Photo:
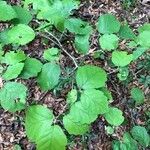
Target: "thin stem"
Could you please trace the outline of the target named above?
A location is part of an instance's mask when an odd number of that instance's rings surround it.
[[[60,42],[56,36],[55,36],[51,33],[46,30],[44,31],[54,39],[57,41],[53,43],[58,44],[57,45],[61,48],[60,49],[70,57],[70,60],[71,58],[76,68],[78,68],[78,65],[74,57],[72,56],[65,50]],[[49,37],[49,39],[50,39],[50,38]],[[56,42],[57,42],[58,43],[56,43]]]
[[[64,48],[57,37],[48,31],[48,30],[45,29],[44,31],[50,36],[53,38],[52,40],[50,37],[47,36],[47,35],[41,34],[41,33],[39,34],[40,35],[52,41],[53,43],[60,47],[60,48],[64,53],[66,53],[70,58],[73,62],[75,66],[75,69],[74,70],[76,70],[78,68],[78,65],[74,57],[70,55]],[[40,22],[38,20],[34,20],[36,23],[40,24]],[[53,39],[55,39],[55,41]],[[55,42],[55,41],[57,41]]]

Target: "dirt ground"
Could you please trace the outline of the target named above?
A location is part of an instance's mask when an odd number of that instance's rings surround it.
[[[68,149],[73,150],[111,150],[111,143],[113,139],[121,139],[123,132],[129,130],[133,124],[137,123],[140,125],[144,124],[145,120],[143,116],[143,110],[148,108],[148,103],[140,107],[132,109],[126,105],[129,98],[129,90],[133,85],[137,85],[144,90],[146,95],[150,94],[149,93],[149,88],[145,88],[137,82],[136,76],[134,76],[133,80],[127,87],[120,83],[116,76],[116,72],[109,67],[103,60],[97,59],[95,61],[91,55],[81,57],[87,64],[94,64],[103,67],[109,75],[109,79],[107,84],[109,89],[112,93],[114,101],[112,104],[122,109],[128,122],[128,125],[118,127],[115,131],[115,134],[112,136],[107,135],[105,129],[106,123],[102,117],[99,117],[92,125],[90,133],[82,137],[81,136],[77,137],[72,136],[70,140],[72,141]],[[99,16],[105,13],[111,13],[117,16],[120,21],[127,20],[130,26],[135,29],[139,26],[145,23],[150,21],[150,3],[147,1],[139,1],[135,6],[128,9],[124,9],[120,0],[82,0],[79,10],[75,11],[73,16],[77,16],[95,26]],[[0,150],[13,150],[14,145],[16,144],[20,145],[23,150],[35,150],[35,145],[29,142],[26,136],[23,119],[24,117],[24,111],[18,113],[12,114],[7,112],[0,108]],[[53,109],[56,116],[65,112],[65,97],[70,89],[70,85],[65,85],[59,94],[55,95],[51,92],[45,93],[41,92],[34,79],[26,81],[20,80],[27,85],[29,89],[28,104],[43,104]],[[36,58],[40,59],[43,51],[48,46],[42,44],[42,39],[39,35],[35,40],[27,46],[24,46],[22,49],[29,55]],[[91,44],[90,52],[92,52],[99,49],[98,38],[98,34],[96,28],[92,35],[90,40]],[[78,58],[79,63],[81,60],[80,56],[75,53],[71,45],[71,37],[69,42],[66,42],[71,35],[68,35],[68,37],[63,39],[61,42],[68,51],[73,55]],[[63,67],[67,67],[73,65],[67,57],[62,53],[60,62]],[[131,67],[133,75],[137,73],[136,64],[133,64]],[[12,5],[21,3],[19,0],[8,0]],[[0,79],[0,85],[4,84]],[[53,42],[48,44],[53,46]],[[122,48],[124,43],[120,43]],[[148,74],[150,72],[144,72],[144,74]],[[57,122],[60,124],[62,122]],[[4,28],[0,28],[2,30]],[[3,26],[3,24],[0,25]]]

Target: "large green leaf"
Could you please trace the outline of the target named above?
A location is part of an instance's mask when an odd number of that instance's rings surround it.
[[[144,99],[145,99],[144,93],[141,89],[137,88],[132,88],[131,91],[131,95],[132,99],[136,102],[136,105],[143,104],[144,103]]]
[[[19,111],[20,110],[24,109],[26,101],[26,96],[27,88],[22,84],[14,82],[7,82],[7,83],[3,85],[5,86],[0,90],[0,96],[1,106],[5,109],[10,111],[11,112]]]
[[[27,134],[27,135],[31,141],[35,142],[37,146],[37,150],[44,150],[48,149],[59,150],[65,150],[65,146],[67,145],[67,139],[61,128],[57,125],[52,126],[53,119],[54,117],[51,111],[47,108],[43,106],[39,105],[34,105],[36,106],[30,106],[27,111],[26,113],[25,126]]]
[[[98,116],[98,114],[96,114],[96,113],[93,109],[93,112],[90,111],[86,109],[82,103],[82,102],[79,101],[77,102],[73,105],[71,107],[69,115],[71,120],[73,120],[75,122],[82,124],[89,124],[95,121]],[[97,107],[96,105],[95,107]]]
[[[11,5],[9,5],[4,1],[0,1],[0,21],[7,21],[8,19],[8,21],[12,19],[17,17],[17,15],[15,11],[14,10]]]
[[[26,113],[25,126],[27,135],[31,141],[36,141],[39,137],[40,136],[41,136],[43,130],[47,130],[45,129],[47,126],[51,126],[54,118],[52,111],[45,107],[46,106],[38,105],[32,105],[34,106],[29,106]]]
[[[87,89],[98,88],[105,86],[105,82],[107,81],[107,77],[106,72],[102,69],[96,66],[86,65],[85,66],[79,67],[77,71],[76,77],[76,81],[78,86],[83,89]]]
[[[150,136],[145,128],[141,126],[134,126],[131,131],[131,133],[134,139],[138,141],[142,146],[147,147],[150,145]]]
[[[119,36],[124,39],[133,39],[133,41],[136,37],[134,33],[129,27],[128,25],[122,25],[119,31]]]
[[[74,123],[79,123],[83,125],[84,124],[89,124],[96,120],[99,114],[103,114],[107,112],[108,112],[108,104],[107,97],[100,91],[92,89],[88,89],[90,90],[85,90],[81,95],[80,101],[77,102],[72,105],[70,110],[69,117]]]
[[[112,50],[116,49],[118,47],[118,43],[119,39],[116,35],[112,34],[105,34],[101,36],[99,40],[101,48],[105,50],[111,51]]]
[[[65,28],[67,28],[70,32],[80,35],[89,35],[91,33],[92,29],[92,28],[89,24],[85,22],[80,19],[74,18],[69,18],[71,19],[67,19],[65,22]]]
[[[64,30],[64,23],[66,18],[68,18],[71,13],[72,10],[77,8],[77,7],[79,3],[78,1],[70,0],[64,0],[60,1],[54,1],[51,3],[52,2],[47,2],[47,5],[42,5],[43,1],[39,2],[41,3],[41,5],[40,7],[38,3],[38,6],[37,6],[40,10],[37,17],[40,19],[44,19],[48,20],[51,24],[54,24],[56,28],[62,31]]]
[[[75,47],[77,50],[77,52],[84,54],[88,53],[90,47],[89,38],[92,31],[92,27],[87,23],[79,19],[73,18],[66,20],[65,23],[65,28],[66,28],[71,32],[75,34],[76,34],[75,37]]]
[[[24,8],[23,8],[20,6],[13,6],[13,8],[15,11],[17,15],[17,18],[13,19],[12,22],[16,24],[20,23],[21,24],[30,24],[28,23],[32,20],[32,16],[29,11]]]
[[[83,106],[84,106],[84,110],[86,111],[86,110],[92,113],[94,113],[98,115],[99,114],[103,114],[109,111],[108,107],[108,103],[107,98],[104,94],[104,93],[98,90],[92,89],[87,89],[89,90],[85,90],[81,95],[81,98],[80,99]]]
[[[55,150],[66,150],[67,140],[67,138],[60,126],[56,125],[50,127],[44,128],[47,129],[42,132],[44,134],[38,138],[37,143],[37,150],[46,150],[50,149]]]
[[[11,52],[7,52],[3,58],[2,61],[2,63],[5,63],[9,65],[15,65],[15,64],[25,60],[26,58],[26,56],[23,51],[19,51],[15,52],[13,51],[9,51]]]
[[[146,31],[148,30],[141,32],[137,38],[139,39],[137,39],[139,44],[143,47],[147,47],[150,48],[150,37],[149,39],[150,35],[150,31]]]
[[[17,64],[10,66],[8,66],[7,70],[5,72],[2,76],[3,79],[5,80],[9,80],[17,78],[20,74],[23,69],[24,65],[24,63],[17,63]]]
[[[77,123],[79,122],[74,122],[74,120],[73,120],[68,116],[70,115],[66,115],[65,117],[64,115],[63,122],[64,126],[66,130],[67,130],[69,134],[78,135],[82,135],[86,133],[89,129],[89,125],[85,124]]]
[[[120,145],[121,150],[138,150],[138,144],[131,136],[127,131],[125,134],[124,132],[123,139],[123,140],[121,144]]]
[[[104,115],[105,118],[108,123],[115,126],[118,126],[122,124],[124,120],[124,117],[122,115],[122,111],[117,108],[111,107],[113,108],[109,108],[109,112],[105,114]]]
[[[32,28],[24,24],[19,24],[13,27],[8,31],[8,35],[9,41],[10,43],[15,44],[24,45],[30,42],[35,38],[35,34]]]
[[[138,144],[131,136],[128,132],[125,132],[123,136],[122,141],[114,141],[113,144],[113,150],[138,150]]]
[[[21,78],[26,79],[33,77],[36,77],[41,70],[42,68],[42,63],[38,60],[34,58],[29,58],[29,57],[25,60],[24,65],[24,67],[20,75]]]
[[[98,22],[98,26],[97,27],[99,32],[103,34],[107,33],[108,34],[117,33],[119,31],[120,27],[120,23],[116,18],[116,17],[111,14],[103,14],[105,15],[101,15]]]
[[[51,63],[47,63],[45,64],[44,64],[41,72],[38,77],[38,82],[40,86],[44,91],[53,89],[58,83],[59,82],[59,78],[61,73],[60,67],[56,64]]]
[[[125,51],[114,51],[112,54],[112,62],[113,62],[115,66],[124,67],[130,64],[130,63],[133,59],[133,55],[131,54],[129,54]]]

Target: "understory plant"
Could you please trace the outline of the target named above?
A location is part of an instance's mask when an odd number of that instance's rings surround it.
[[[54,31],[56,30],[61,36],[69,33],[74,36],[72,42],[72,46],[78,55],[90,55],[90,37],[95,29],[99,34],[99,48],[104,54],[109,56],[110,67],[116,70],[116,74],[120,82],[126,81],[130,73],[130,65],[139,59],[150,47],[150,24],[145,24],[139,27],[135,34],[126,22],[120,22],[113,14],[101,14],[95,27],[89,23],[73,16],[73,12],[79,7],[80,1],[74,0],[24,0],[21,5],[12,6],[5,1],[0,1],[0,21],[10,24],[0,32],[0,73],[4,84],[0,90],[0,103],[2,108],[12,113],[25,110],[25,128],[27,136],[31,142],[35,142],[37,150],[61,150],[66,149],[70,135],[84,135],[91,131],[91,124],[100,117],[106,120],[108,127],[109,133],[113,133],[113,129],[123,124],[125,120],[125,114],[121,109],[111,103],[115,101],[107,87],[109,73],[101,66],[91,65],[84,63],[78,63],[77,59],[64,47]],[[64,77],[72,81],[72,88],[66,96],[66,111],[58,116],[54,115],[53,110],[43,105],[29,105],[28,100],[28,96],[29,92],[27,86],[22,82],[34,78],[40,88],[44,92],[52,91],[56,90]],[[130,149],[138,150],[137,142],[144,147],[148,147],[150,139],[148,134],[145,128],[140,126],[134,126],[130,132],[124,133],[122,141],[116,141],[112,143],[115,150]],[[39,58],[30,57],[23,49],[39,36],[44,40],[50,40],[55,46],[51,46],[45,49]],[[136,106],[144,103],[145,95],[138,87],[131,88],[131,96]],[[62,54],[67,56],[72,62],[73,66],[66,76],[60,62]],[[125,40],[125,48],[121,49],[120,43]],[[4,46],[10,46],[10,48],[6,51]]]

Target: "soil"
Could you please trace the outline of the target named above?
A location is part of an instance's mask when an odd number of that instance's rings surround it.
[[[124,85],[120,82],[116,76],[116,71],[111,69],[106,62],[101,59],[93,59],[92,55],[94,51],[99,50],[98,37],[98,33],[95,27],[97,21],[100,15],[106,13],[111,13],[118,17],[119,21],[123,21],[127,20],[130,26],[135,29],[145,23],[150,21],[150,5],[149,1],[140,1],[134,6],[127,9],[123,8],[122,2],[119,0],[82,0],[80,7],[77,11],[74,12],[73,16],[78,17],[84,20],[89,22],[95,29],[90,39],[91,43],[90,54],[85,56],[80,56],[75,52],[73,47],[71,43],[73,38],[72,35],[62,35],[61,42],[66,50],[72,55],[77,58],[79,64],[80,63],[92,64],[103,67],[109,75],[109,79],[107,84],[108,88],[112,93],[114,102],[112,104],[122,109],[127,120],[127,124],[116,128],[115,132],[112,136],[106,135],[105,127],[107,124],[103,118],[104,117],[100,117],[91,125],[91,132],[84,136],[83,137],[79,136],[73,137],[75,136],[70,137],[71,142],[67,149],[72,150],[112,150],[111,144],[113,139],[121,139],[124,132],[129,131],[131,127],[135,124],[144,125],[146,120],[144,116],[144,110],[149,108],[148,101],[145,105],[135,108],[130,108],[127,104],[130,99],[129,91],[133,85],[138,86],[145,91],[145,95],[148,95],[150,92],[149,88],[144,88],[143,85],[138,83],[138,77],[134,75],[133,81],[129,83],[128,87]],[[15,144],[20,145],[23,150],[35,150],[35,145],[29,141],[26,136],[24,125],[24,111],[18,113],[12,114],[3,110],[4,109],[0,108],[0,150],[13,150]],[[56,116],[61,116],[62,113],[67,111],[65,99],[66,95],[71,88],[71,84],[63,85],[61,91],[43,93],[39,88],[34,78],[27,81],[19,80],[17,82],[22,82],[27,86],[29,90],[28,101],[27,105],[34,104],[42,104],[47,106],[53,110]],[[26,46],[22,47],[26,54],[33,57],[40,59],[44,50],[47,46],[42,42],[43,39],[39,34],[36,39],[31,43]],[[73,67],[72,61],[63,53],[62,54],[60,62],[62,68],[69,68]],[[132,74],[135,75],[138,70],[136,68],[136,63],[131,66]],[[18,0],[9,0],[9,3],[13,5],[19,4],[21,2]],[[0,23],[0,30],[2,30],[7,24]],[[3,82],[0,77],[0,87],[3,87]],[[49,41],[48,46],[53,46],[55,44]],[[36,22],[32,21],[32,25],[36,26]],[[120,47],[123,48],[124,47],[124,43],[121,43]],[[103,56],[107,59],[109,58],[109,53],[107,56]],[[145,71],[144,74],[150,74],[150,72]],[[58,120],[58,124],[62,125],[62,122]],[[11,47],[6,47],[6,50],[10,48]],[[57,33],[59,37],[61,33]],[[65,71],[64,74],[65,77]]]

